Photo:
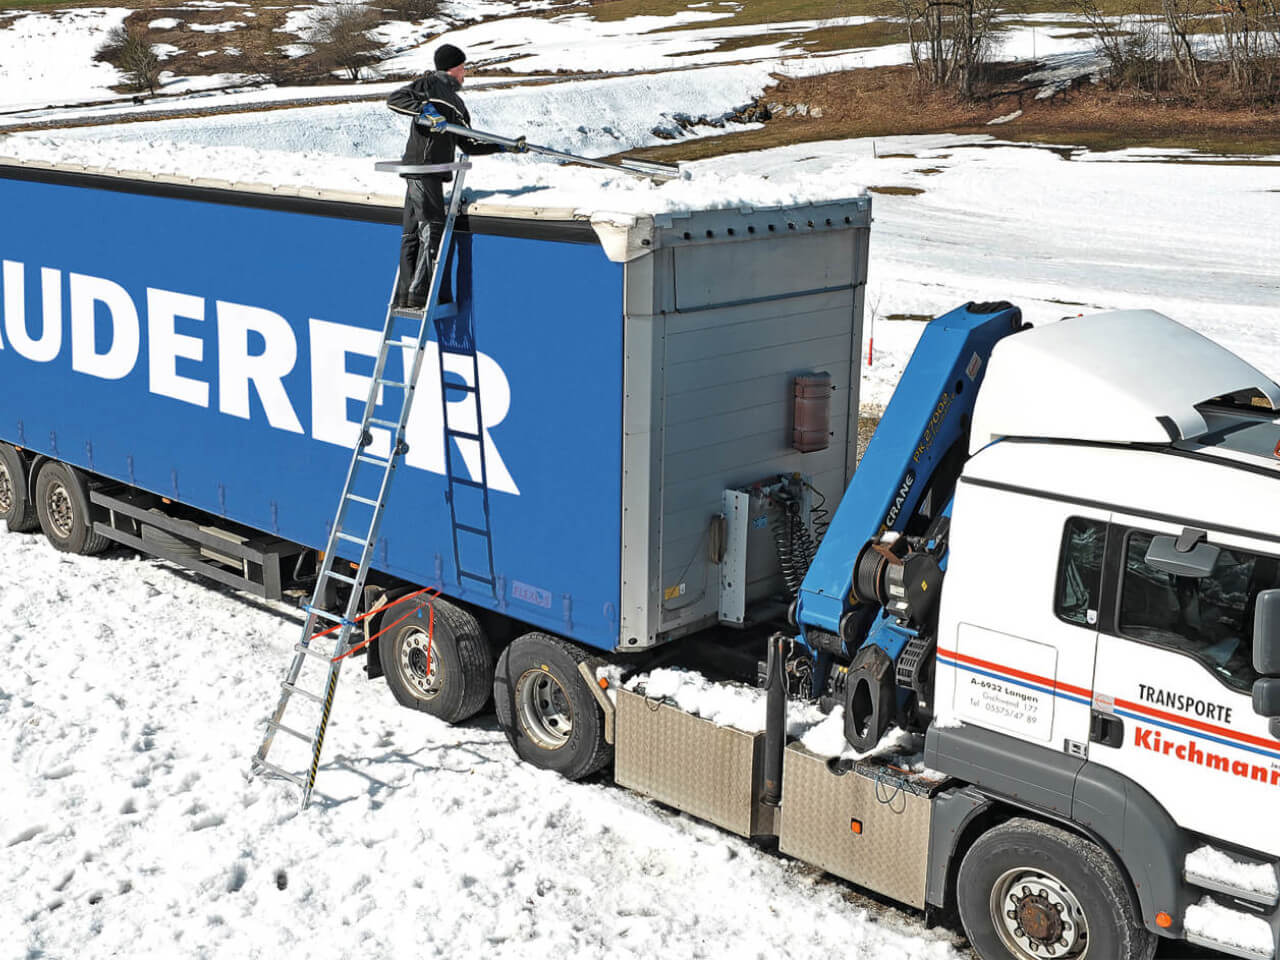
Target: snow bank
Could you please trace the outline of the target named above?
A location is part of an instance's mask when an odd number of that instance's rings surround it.
[[[1244,863],[1237,861],[1224,852],[1208,845],[1197,848],[1185,857],[1185,869],[1188,873],[1229,886],[1271,897],[1280,896],[1275,869],[1273,865]]]
[[[49,13],[34,13],[14,16],[12,22],[0,29],[0,64],[4,65],[0,86],[0,111],[119,96],[108,88],[122,82],[121,74],[111,65],[95,61],[94,55],[110,30],[121,25],[132,10],[125,8],[94,8],[90,7]]]
[[[913,916],[846,903],[846,889],[740,840],[603,783],[573,784],[518,762],[490,714],[455,728],[395,705],[381,681],[367,682],[356,664],[343,674],[318,785],[318,803],[298,816],[294,791],[278,782],[246,781],[244,775],[298,633],[297,611],[206,586],[162,563],[113,555],[95,560],[55,553],[42,537],[0,533],[0,655],[8,667],[0,678],[0,749],[7,761],[0,783],[0,955],[63,957],[317,957],[525,958],[535,955],[606,958],[790,956],[800,936],[807,952],[865,960],[961,960],[946,930],[929,931]]]

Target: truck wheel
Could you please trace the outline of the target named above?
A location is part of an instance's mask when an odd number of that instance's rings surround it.
[[[35,482],[36,509],[40,527],[54,547],[60,551],[84,555],[100,553],[110,545],[111,540],[93,532],[87,485],[82,475],[75,469],[59,462],[48,462],[40,469]]]
[[[459,607],[441,598],[434,599],[434,626],[431,620],[431,608],[422,597],[413,597],[388,608],[379,618],[378,631],[400,622],[379,637],[379,656],[387,684],[399,704],[422,711],[450,723],[456,723],[471,717],[483,707],[490,693],[493,675],[492,651],[475,617]]]
[[[1020,817],[992,829],[980,837],[964,856],[957,880],[957,903],[965,934],[982,960],[1044,960],[1047,956],[1067,960],[1084,956],[1117,960],[1151,960],[1158,938],[1144,927],[1127,881],[1111,857],[1094,843],[1056,827]]]
[[[516,638],[500,655],[493,687],[497,719],[520,758],[542,769],[553,770],[574,781],[600,770],[612,758],[612,749],[604,740],[604,718],[593,694],[579,672],[578,665],[588,659],[586,651],[572,643],[547,634],[529,633]]]
[[[39,522],[34,505],[28,494],[26,467],[19,453],[9,445],[0,443],[0,520],[4,520],[10,532],[28,532],[38,528]]]

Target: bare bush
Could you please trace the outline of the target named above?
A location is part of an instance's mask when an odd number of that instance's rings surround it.
[[[360,3],[339,3],[323,9],[305,39],[313,49],[313,62],[325,71],[344,70],[350,80],[358,80],[363,68],[377,61],[374,51],[380,45],[369,33],[380,21],[379,13]]]
[[[975,83],[992,50],[996,19],[1004,6],[996,0],[896,0],[896,15],[903,20],[913,64],[920,79],[936,87],[954,90],[967,99],[973,96]]]
[[[161,71],[159,56],[155,48],[146,38],[145,27],[121,25],[110,30],[97,51],[97,58],[111,63],[123,72],[130,88],[136,91],[146,90],[153,94]]]
[[[387,9],[393,14],[395,19],[411,22],[433,19],[437,19],[440,14],[441,0],[388,0]]]
[[[297,80],[300,72],[295,59],[289,57],[280,50],[279,35],[265,23],[256,23],[237,32],[237,41],[245,71],[261,82],[280,84]]]

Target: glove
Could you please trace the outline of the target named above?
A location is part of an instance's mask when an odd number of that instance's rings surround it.
[[[514,153],[524,153],[528,152],[528,147],[525,136],[521,136],[516,138],[513,144],[505,147],[505,152]]]
[[[419,114],[415,119],[415,124],[429,130],[434,130],[438,128],[446,122],[445,118],[430,103],[424,104]]]

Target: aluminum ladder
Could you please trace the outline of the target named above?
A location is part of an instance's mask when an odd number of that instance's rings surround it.
[[[457,585],[465,588],[465,580],[484,584],[496,598],[497,590],[494,565],[485,432],[480,392],[480,376],[473,315],[470,310],[460,310],[450,315],[436,314],[435,323],[437,338],[444,426],[447,487],[445,496],[449,505]],[[465,456],[461,465],[451,440],[457,443],[468,442],[478,447],[479,481],[459,471],[459,466],[467,467]],[[464,536],[483,543],[486,565],[483,570],[466,568],[462,547]],[[470,361],[471,381],[461,383],[448,379],[446,367],[446,355],[461,357]],[[459,493],[465,498],[468,490],[477,490],[481,508],[474,522],[459,520]],[[457,391],[472,399],[470,404],[450,403],[449,391]],[[454,426],[454,417],[465,417],[458,426]]]
[[[266,721],[265,735],[251,763],[250,774],[279,778],[295,783],[301,789],[300,808],[306,809],[313,791],[343,659],[360,646],[352,644],[352,634],[369,615],[357,616],[392,479],[401,459],[408,450],[405,429],[433,323],[437,323],[438,299],[469,163],[463,154],[458,164],[397,167],[394,172],[414,174],[457,171],[425,308],[415,309],[395,307],[395,287],[382,330],[380,346],[359,433],[330,530],[310,602],[304,606],[307,615],[274,712]],[[268,760],[277,733],[305,742],[310,750],[310,765],[303,773],[292,772]],[[284,723],[286,711],[296,696],[320,713],[310,732]],[[387,359],[394,349],[404,349],[416,344],[411,364],[406,354],[403,381],[386,377]],[[307,688],[300,682],[309,659],[328,669],[322,692]],[[374,416],[387,390],[397,392],[399,412],[394,421]],[[351,591],[342,614],[325,609],[325,597],[343,586]],[[387,431],[389,439],[386,456],[374,451],[373,428]],[[398,320],[416,321],[417,327],[413,340],[395,333]],[[356,557],[351,574],[337,571]],[[332,637],[327,649],[314,643]],[[475,390],[478,417],[479,395]]]

